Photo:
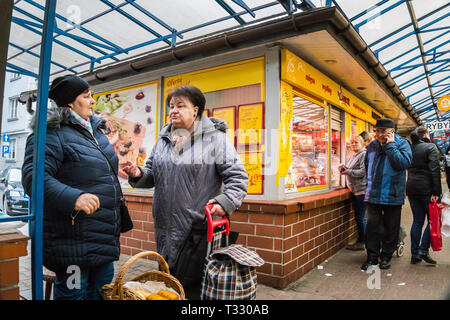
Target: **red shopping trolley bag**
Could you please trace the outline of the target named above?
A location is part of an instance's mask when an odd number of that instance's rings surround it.
[[[229,225],[229,220],[225,218],[213,220],[210,213],[213,205],[205,206],[208,225],[207,237],[208,247],[203,276],[201,295],[201,300],[252,300],[256,298],[257,277],[255,267],[263,265],[264,261],[257,253],[241,245],[237,244],[228,245]],[[218,234],[225,233],[227,242],[225,247],[217,247],[215,239],[215,235],[213,231],[216,227],[223,225],[224,229]]]
[[[433,251],[442,251],[442,244],[441,223],[440,219],[441,215],[441,212],[443,205],[435,201],[429,204],[429,215],[430,233],[431,247]]]

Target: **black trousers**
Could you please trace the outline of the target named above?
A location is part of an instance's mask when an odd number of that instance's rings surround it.
[[[381,205],[368,203],[367,206],[367,213],[368,217],[366,229],[366,239],[367,259],[373,261],[378,259],[379,256],[383,260],[390,260],[397,247],[400,228],[402,206]]]

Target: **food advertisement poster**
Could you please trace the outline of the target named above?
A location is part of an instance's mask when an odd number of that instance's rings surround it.
[[[213,117],[218,118],[223,120],[227,123],[228,127],[227,134],[231,141],[234,143],[235,139],[235,105],[230,107],[214,108],[212,114],[213,112]]]
[[[247,152],[243,153],[239,153],[241,160],[243,163],[245,168],[248,175],[249,181],[247,193],[250,194],[263,194],[263,153],[259,152]]]
[[[246,105],[240,105],[238,108],[238,144],[252,144],[261,145],[263,142],[264,116],[264,104],[262,103],[258,103]]]
[[[122,186],[128,187],[128,177],[122,169],[128,160],[140,166],[143,166],[155,143],[157,135],[158,85],[158,80],[153,82],[145,83],[112,91],[100,93],[94,95],[95,102],[94,111],[107,120],[107,128],[105,132],[110,142],[113,146],[119,159],[119,167],[118,176]]]

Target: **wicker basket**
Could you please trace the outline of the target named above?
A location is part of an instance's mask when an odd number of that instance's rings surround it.
[[[103,286],[102,289],[106,300],[143,300],[140,296],[134,293],[134,291],[124,286],[124,277],[127,270],[134,262],[144,257],[151,256],[158,258],[160,262],[160,269],[163,271],[148,271],[132,279],[131,281],[137,281],[141,282],[152,281],[163,281],[167,287],[175,290],[179,295],[181,300],[185,299],[184,289],[178,280],[170,274],[168,265],[164,258],[157,253],[152,251],[145,251],[131,257],[120,269],[114,282]]]

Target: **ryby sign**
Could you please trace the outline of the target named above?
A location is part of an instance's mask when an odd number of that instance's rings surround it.
[[[428,129],[430,133],[439,130],[443,130],[447,131],[450,130],[450,120],[445,120],[447,121],[440,121],[426,122],[424,126]]]

